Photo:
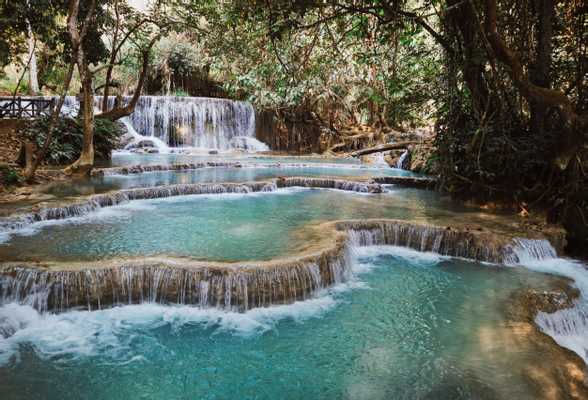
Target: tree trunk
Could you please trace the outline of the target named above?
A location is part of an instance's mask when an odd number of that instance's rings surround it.
[[[550,70],[552,59],[552,55],[553,19],[555,11],[554,0],[535,0],[534,5],[538,20],[536,59],[530,69],[530,78],[531,82],[538,86],[549,89],[551,85]],[[535,100],[530,100],[531,114],[531,128],[540,135],[545,129],[548,107],[544,104]]]
[[[50,145],[53,139],[53,132],[60,116],[61,110],[65,101],[65,97],[69,89],[71,82],[75,65],[73,60],[68,69],[64,83],[63,91],[55,108],[52,113],[45,141],[42,147],[37,152],[31,163],[27,163],[24,174],[25,180],[30,184],[34,179],[35,174],[38,167],[44,159]]]
[[[25,166],[26,170],[32,169],[31,168],[34,163],[34,157],[35,145],[32,141],[27,140],[24,145],[25,162]]]
[[[79,105],[83,123],[83,142],[81,154],[78,160],[64,170],[65,174],[77,177],[82,177],[89,176],[94,166],[94,147],[93,143],[94,135],[94,112],[93,75],[88,64],[83,43],[83,39],[94,17],[94,13],[96,1],[91,0],[90,6],[83,23],[80,31],[78,27],[77,19],[79,11],[79,0],[70,0],[69,7],[68,29],[73,48],[73,52],[82,84],[82,104]]]
[[[147,76],[149,64],[149,58],[150,52],[153,46],[159,38],[159,36],[152,39],[148,46],[142,53],[142,67],[137,85],[130,101],[128,105],[121,107],[116,107],[106,112],[103,112],[96,117],[98,118],[102,118],[114,121],[127,116],[134,112],[137,103],[139,99]]]
[[[29,94],[34,95],[39,94],[39,87],[37,69],[37,60],[35,52],[36,45],[35,44],[35,40],[30,24],[27,20],[28,30],[28,48],[30,60],[28,68],[29,78]]]
[[[365,155],[382,152],[391,150],[406,149],[411,145],[419,144],[419,141],[402,141],[404,142],[399,142],[381,145],[376,146],[355,151],[349,154],[353,157],[357,157],[363,155]]]
[[[82,150],[79,159],[70,166],[64,170],[65,173],[74,177],[86,177],[90,175],[94,165],[94,97],[92,85],[92,76],[86,64],[84,66],[85,72],[82,74],[84,78],[82,82],[82,100],[80,105],[80,109],[82,118],[83,132],[83,141]]]
[[[104,87],[103,97],[102,104],[102,113],[105,113],[109,111],[108,106],[108,100],[110,93],[111,82],[112,78],[112,74],[114,65],[112,59],[111,62],[107,70],[106,75]]]

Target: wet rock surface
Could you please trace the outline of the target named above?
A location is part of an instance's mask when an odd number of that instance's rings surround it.
[[[512,298],[505,307],[505,311],[508,321],[508,328],[516,346],[526,346],[532,349],[532,354],[536,354],[535,359],[530,361],[525,371],[530,387],[535,391],[536,398],[549,400],[564,399],[588,399],[588,376],[586,372],[586,365],[582,359],[572,351],[558,345],[555,340],[541,331],[535,322],[536,315],[541,312],[550,313],[572,307],[579,294],[578,290],[570,286],[570,282],[559,278],[547,289],[541,290],[529,288],[513,294]]]

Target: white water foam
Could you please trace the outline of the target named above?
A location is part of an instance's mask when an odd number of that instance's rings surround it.
[[[398,257],[408,261],[411,265],[414,264],[428,266],[436,264],[445,259],[449,259],[449,257],[440,255],[441,254],[430,252],[422,252],[405,247],[389,245],[379,245],[375,246],[366,246],[362,247],[358,246],[352,248],[353,256],[359,259],[366,258],[371,258],[383,255],[390,255]]]
[[[96,311],[72,311],[60,314],[41,314],[30,306],[13,304],[8,304],[0,307],[0,367],[19,360],[21,346],[30,344],[40,358],[63,361],[98,355],[118,361],[129,361],[141,356],[130,351],[129,343],[139,334],[165,326],[177,329],[185,326],[198,325],[205,329],[212,329],[218,333],[228,333],[248,337],[262,334],[274,328],[279,322],[289,320],[299,323],[311,318],[319,317],[336,306],[337,302],[331,295],[320,297],[287,305],[253,309],[244,313],[222,311],[214,308],[201,308],[186,306],[168,306],[150,303],[117,307],[111,309]]]
[[[561,346],[572,350],[588,364],[588,269],[585,265],[577,261],[564,258],[558,258],[555,250],[547,240],[516,239],[517,244],[513,249],[518,259],[518,264],[534,271],[566,277],[572,279],[575,285],[581,292],[580,298],[573,308],[560,310],[554,313],[548,313],[540,312],[537,316],[535,321],[542,331],[553,338]]]
[[[397,161],[396,168],[401,169],[403,169],[405,161],[409,153],[408,150],[405,150],[402,154]]]
[[[352,290],[369,288],[359,275],[370,272],[374,267],[373,258],[383,254],[392,254],[413,261],[433,263],[440,260],[441,256],[393,246],[371,246],[357,249],[352,255],[353,273],[348,281],[317,293],[312,299],[296,302],[292,304],[253,309],[243,313],[226,311],[217,309],[175,305],[171,306],[152,303],[129,305],[94,311],[71,311],[60,314],[40,313],[28,305],[8,304],[0,307],[0,367],[19,361],[22,346],[31,346],[41,359],[65,362],[85,357],[99,356],[118,365],[143,360],[142,356],[131,351],[131,343],[138,335],[147,334],[152,330],[167,326],[173,329],[196,325],[206,329],[212,329],[214,333],[226,333],[246,337],[256,336],[273,329],[282,321],[293,321],[297,323],[322,316],[338,305],[340,294]]]
[[[124,124],[124,125],[127,130],[127,135],[129,135],[131,139],[130,143],[125,147],[125,150],[137,145],[139,143],[146,140],[152,142],[161,154],[167,154],[171,152],[171,149],[167,146],[168,145],[156,136],[145,136],[140,134],[135,130],[130,121],[128,117],[120,118],[120,122]]]

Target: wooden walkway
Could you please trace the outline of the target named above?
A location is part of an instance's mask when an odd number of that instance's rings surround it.
[[[50,115],[55,105],[55,99],[19,97],[0,97],[0,119],[25,119],[36,118],[43,116]]]

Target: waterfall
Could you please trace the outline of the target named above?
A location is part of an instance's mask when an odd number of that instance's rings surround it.
[[[164,96],[141,96],[132,115],[120,119],[127,129],[132,144],[136,145],[142,141],[149,141],[160,152],[168,152],[169,148],[180,147],[221,150],[241,150],[251,152],[268,151],[270,147],[255,138],[255,111],[252,105],[247,102],[213,98]],[[75,96],[66,96],[61,115],[76,116],[79,110],[79,102]],[[95,96],[95,114],[101,113],[102,96]],[[108,102],[109,109],[114,107],[116,97],[110,96]],[[125,96],[122,103],[129,103],[131,96]],[[133,148],[127,144],[127,148]]]
[[[405,150],[397,161],[396,168],[400,169],[404,169],[405,160],[409,154],[408,150]]]
[[[381,193],[382,189],[381,185],[374,183],[367,183],[347,180],[323,178],[291,177],[284,178],[280,178],[276,180],[277,186],[281,188],[288,187],[305,187],[316,188],[333,189],[363,193]]]
[[[128,117],[124,117],[119,120],[125,127],[127,131],[126,135],[128,136],[129,142],[125,147],[126,149],[130,148],[134,146],[138,146],[141,142],[145,140],[149,140],[159,152],[164,153],[169,152],[169,146],[163,141],[157,137],[153,136],[148,137],[143,135],[139,134],[132,125]]]
[[[158,139],[168,147],[186,147],[222,150],[240,149],[247,151],[259,151],[268,150],[267,146],[255,139],[255,112],[251,104],[247,102],[212,98],[163,96],[141,96],[134,111],[128,118],[128,122],[140,135],[150,139]],[[109,108],[114,107],[115,97],[110,97],[109,102]],[[129,102],[131,97],[123,97],[123,102]]]
[[[422,252],[433,252],[441,255],[468,259],[499,264],[504,263],[511,253],[510,239],[489,232],[430,225],[398,220],[356,220],[336,222],[337,227],[348,231],[351,243],[356,246],[391,245],[410,248]]]
[[[40,268],[33,263],[17,262],[0,264],[0,305],[13,302],[29,305],[41,311],[63,311],[77,306],[91,310],[119,305],[147,302],[189,304],[239,311],[308,299],[322,289],[348,281],[352,275],[352,256],[358,246],[393,245],[454,257],[461,257],[480,261],[502,263],[514,259],[513,253],[520,260],[539,259],[537,270],[573,277],[583,291],[588,289],[588,279],[583,266],[555,258],[540,258],[557,254],[545,240],[511,239],[493,233],[442,227],[397,220],[353,220],[325,223],[319,227],[324,237],[313,250],[298,256],[268,261],[227,263],[200,261],[187,258],[154,257],[104,260],[73,265],[67,264],[63,270],[57,265],[50,268]],[[587,308],[581,303],[578,307],[551,314],[539,314],[536,321],[543,331],[553,336],[564,345],[581,354],[588,339]],[[188,192],[226,190],[222,185],[209,185],[205,188],[194,185],[177,185],[153,194],[153,189],[128,191],[119,199],[166,196],[173,192],[187,190]],[[258,187],[232,186],[232,191],[263,190],[276,190],[261,182]],[[545,260],[549,260],[551,267],[540,267]]]
[[[147,302],[169,304],[188,304],[239,311],[308,299],[316,292],[328,286],[346,281],[350,275],[350,267],[344,242],[340,238],[336,238],[320,252],[298,258],[268,262],[236,264],[207,263],[181,259],[148,259],[128,260],[103,268],[95,266],[83,269],[69,269],[61,271],[41,270],[28,267],[4,267],[0,276],[0,304],[18,303],[28,305],[42,312],[51,311],[65,311],[72,308],[81,307],[91,310],[125,304],[134,304]]]
[[[588,268],[580,262],[557,257],[557,252],[547,240],[527,239],[514,239],[513,254],[509,261],[514,264],[518,264],[535,271],[566,277],[572,279],[575,285],[580,291],[581,295],[573,308],[562,309],[553,313],[539,312],[535,321],[542,331],[555,339],[558,344],[573,351],[588,363]]]

